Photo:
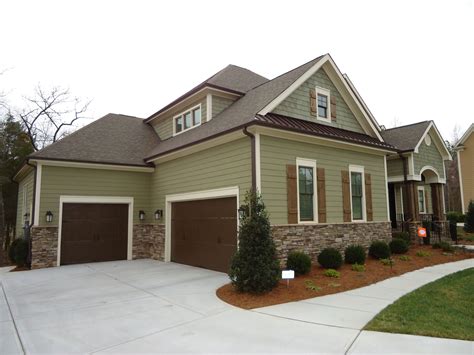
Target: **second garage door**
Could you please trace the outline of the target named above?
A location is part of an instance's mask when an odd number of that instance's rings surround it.
[[[121,260],[127,259],[128,225],[128,204],[94,204],[72,203],[63,203],[61,237],[61,256],[60,260],[62,265],[69,264],[104,261]]]
[[[201,267],[223,272],[228,272],[231,259],[237,248],[237,218],[236,197],[224,198],[194,201],[176,202],[172,204],[171,253],[171,261]]]

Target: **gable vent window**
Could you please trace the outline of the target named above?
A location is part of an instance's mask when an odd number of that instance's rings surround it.
[[[322,94],[318,94],[318,117],[325,118],[327,118],[328,100],[327,96]]]
[[[330,101],[331,103],[330,91],[326,89],[318,87],[316,87],[315,92],[316,90],[316,94],[317,114],[316,116],[318,120],[319,120],[327,122],[331,122],[331,108]]]
[[[198,105],[174,117],[174,135],[178,134],[188,130],[200,125],[201,123],[201,105]]]

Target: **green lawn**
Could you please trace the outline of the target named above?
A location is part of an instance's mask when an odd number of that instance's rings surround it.
[[[378,314],[365,328],[367,330],[428,336],[469,340],[474,340],[474,267],[447,276],[424,286],[404,296]]]

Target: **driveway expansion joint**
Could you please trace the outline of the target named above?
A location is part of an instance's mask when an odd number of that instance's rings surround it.
[[[13,316],[8,298],[4,289],[3,284],[4,283],[0,282],[0,286],[2,290],[3,295],[8,309],[11,319],[13,325],[15,330],[16,335],[21,347],[23,354],[25,354],[25,348],[19,332],[18,329],[15,318]]]

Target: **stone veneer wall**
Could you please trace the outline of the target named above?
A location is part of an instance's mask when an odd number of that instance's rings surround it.
[[[165,245],[165,225],[163,224],[155,225],[157,224],[135,224],[133,230],[133,259],[151,258],[157,260],[164,261]]]
[[[371,242],[377,240],[383,240],[387,242],[391,241],[391,226],[390,222],[368,222],[366,223],[351,223],[329,224],[301,225],[275,225],[271,227],[280,262],[283,266],[286,262],[287,255],[291,251],[302,251],[308,254],[312,259],[315,262],[322,249],[329,247],[335,248],[342,252],[349,244],[359,244],[368,248]]]
[[[149,258],[157,260],[164,260],[165,230],[165,225],[139,224],[135,224],[133,227],[132,259]],[[35,269],[49,267],[57,266],[58,232],[58,227],[42,226],[31,228],[31,241],[32,245],[31,254],[31,269]]]
[[[35,269],[56,266],[57,264],[58,233],[58,227],[43,226],[41,227],[32,227],[31,230],[31,269]]]

